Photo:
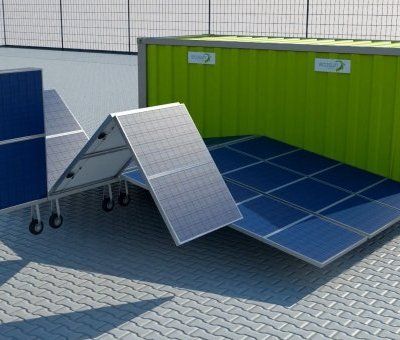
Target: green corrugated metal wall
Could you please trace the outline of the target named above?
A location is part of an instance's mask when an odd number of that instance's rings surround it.
[[[199,129],[204,137],[256,134],[265,135],[372,172],[400,180],[400,82],[400,57],[372,55],[358,55],[284,51],[149,45],[147,49],[147,96],[148,106],[178,101],[185,103]],[[314,71],[314,58],[351,59],[352,74],[319,73]],[[217,61],[215,65],[204,65],[188,64],[188,51],[215,52]]]

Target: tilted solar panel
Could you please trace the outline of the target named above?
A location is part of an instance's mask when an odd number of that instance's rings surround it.
[[[147,180],[149,188],[174,239],[177,244],[182,244],[241,219],[241,215],[229,191],[192,120],[185,106],[180,103],[117,114],[115,115],[124,134],[131,147],[134,157]]]
[[[46,133],[47,136],[80,130],[83,130],[79,124],[76,120],[73,115],[57,92],[56,90],[47,90],[43,92],[44,104],[45,119]]]
[[[53,186],[66,169],[78,154],[88,140],[87,136],[69,109],[55,90],[47,90],[43,92],[44,102],[45,123],[46,131],[46,152],[47,168],[48,190],[51,190]]]

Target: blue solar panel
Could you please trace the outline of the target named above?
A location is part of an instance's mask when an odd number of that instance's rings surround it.
[[[252,164],[259,161],[254,158],[226,148],[219,148],[214,150],[210,151],[211,155],[213,158],[220,172],[223,173]]]
[[[262,237],[266,236],[288,225],[308,216],[308,214],[279,202],[266,196],[261,196],[261,197],[251,200],[240,205],[239,208],[244,218],[234,223],[234,225],[245,230],[246,231]]]
[[[32,140],[2,145],[0,147],[0,209],[6,208],[47,197],[46,155],[45,148],[45,138],[38,138]]]
[[[354,196],[320,213],[325,216],[345,224],[370,236],[371,236],[380,231],[384,228],[394,223],[398,219],[400,218],[400,211],[366,199],[358,196]]]
[[[298,172],[306,175],[310,175],[314,173],[318,172],[331,167],[339,163],[335,161],[304,150],[298,150],[298,151],[272,159],[271,162]]]
[[[239,203],[249,199],[257,196],[261,194],[256,192],[249,189],[245,188],[244,187],[228,181],[226,181],[226,183],[236,203]]]
[[[235,140],[239,140],[248,136],[233,136],[231,137],[217,137],[205,138],[204,141],[206,145],[206,146],[210,147],[220,145],[225,143],[234,142]]]
[[[390,180],[386,180],[382,182],[361,193],[361,195],[371,199],[379,201],[394,207],[400,209],[400,183]]]
[[[339,201],[350,195],[350,194],[344,191],[308,178],[272,192],[270,194],[274,196],[306,209],[316,212]]]
[[[338,166],[323,172],[315,176],[314,177],[329,183],[353,192],[357,192],[370,186],[378,182],[384,178],[382,177],[362,170],[346,165],[342,164]]]
[[[143,186],[147,186],[147,184],[145,180],[138,169],[128,172],[124,173],[123,176],[130,182],[134,184],[138,184]]]
[[[42,84],[42,75],[39,69],[18,70],[0,71],[0,141],[44,133],[44,118],[43,107]]]
[[[300,179],[302,177],[299,175],[294,173],[273,165],[265,163],[260,163],[225,175],[226,178],[239,182],[256,189],[265,192],[269,191]]]
[[[231,147],[235,149],[263,159],[267,159],[273,157],[295,150],[296,148],[287,144],[265,137],[261,137],[249,140],[231,145]]]
[[[271,236],[267,239],[297,256],[313,262],[318,265],[323,265],[335,259],[335,258],[352,249],[365,239],[358,234],[347,230],[329,222],[316,217],[312,217],[304,221],[299,222],[293,226]]]

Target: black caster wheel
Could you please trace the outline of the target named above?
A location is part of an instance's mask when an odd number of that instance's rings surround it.
[[[130,196],[125,193],[120,193],[118,199],[119,206],[120,205],[124,207],[128,206],[131,200]]]
[[[102,204],[102,209],[106,212],[110,212],[114,209],[115,203],[115,202],[108,197],[107,197],[103,199]]]
[[[61,227],[63,223],[63,218],[62,216],[57,214],[58,213],[54,213],[50,216],[49,220],[49,224],[52,228],[56,229]]]
[[[36,219],[32,219],[31,223],[29,225],[29,230],[33,235],[37,235],[41,234],[44,228],[43,222],[38,223],[40,222]]]

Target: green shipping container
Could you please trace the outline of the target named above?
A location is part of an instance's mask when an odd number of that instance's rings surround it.
[[[149,38],[139,39],[139,85],[140,107],[180,101],[186,104],[203,137],[214,137],[255,134],[267,136],[369,171],[400,181],[400,43],[342,40],[290,39],[240,37],[201,36],[197,37],[163,38]]]

